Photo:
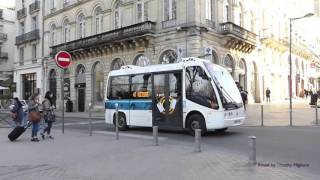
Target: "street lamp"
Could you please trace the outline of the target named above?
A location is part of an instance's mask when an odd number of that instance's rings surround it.
[[[310,17],[314,15],[313,13],[309,13],[305,15],[300,17],[294,18],[289,18],[290,22],[290,29],[289,46],[289,65],[290,69],[289,82],[290,83],[289,86],[290,86],[289,88],[290,104],[289,108],[290,114],[290,126],[292,126],[292,58],[291,54],[292,48],[292,22],[299,19]]]

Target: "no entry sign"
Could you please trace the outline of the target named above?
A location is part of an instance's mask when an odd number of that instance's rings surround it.
[[[56,63],[59,67],[64,69],[69,67],[71,63],[71,56],[68,52],[64,51],[61,51],[57,53],[55,57],[55,59]]]

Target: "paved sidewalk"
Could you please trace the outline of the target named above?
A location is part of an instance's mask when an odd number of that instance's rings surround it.
[[[46,140],[38,142],[30,142],[29,134],[26,134],[16,142],[9,142],[6,137],[10,129],[0,129],[0,153],[1,157],[0,166],[0,180],[107,180],[160,180],[164,179],[171,180],[207,180],[220,179],[237,180],[241,179],[250,180],[264,179],[269,180],[297,180],[318,179],[316,178],[295,172],[295,168],[253,166],[253,167],[247,165],[247,157],[229,153],[218,149],[208,149],[203,144],[203,152],[199,153],[193,152],[194,144],[185,142],[176,141],[164,138],[160,139],[160,146],[151,146],[152,141],[142,138],[132,138],[121,136],[118,142],[113,135],[106,135],[94,133],[92,137],[82,133],[73,131],[68,131],[63,135],[55,130],[55,140]]]

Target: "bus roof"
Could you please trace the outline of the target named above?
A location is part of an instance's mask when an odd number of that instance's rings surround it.
[[[127,65],[123,66],[118,70],[114,70],[110,71],[109,76],[125,75],[130,74],[139,74],[157,72],[171,71],[176,70],[180,70],[185,66],[189,66],[202,65],[204,61],[205,62],[211,63],[210,62],[209,60],[201,59],[193,57],[188,57],[190,58],[182,58],[182,60],[176,63],[165,64],[161,64],[146,66],[144,67],[132,65]]]

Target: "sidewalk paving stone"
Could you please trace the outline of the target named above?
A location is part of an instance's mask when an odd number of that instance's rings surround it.
[[[44,140],[37,143],[30,141],[28,133],[24,134],[17,142],[9,142],[6,137],[10,129],[0,129],[0,180],[4,179],[9,180],[53,180],[71,180],[75,179],[84,180],[160,180],[164,179],[173,180],[205,180],[220,179],[237,180],[242,179],[251,180],[262,179],[279,180],[296,179],[303,180],[316,178],[295,172],[293,168],[248,166],[247,158],[237,154],[233,154],[217,149],[211,149],[203,145],[203,151],[200,153],[193,152],[195,144],[186,142],[175,142],[175,140],[165,139],[160,142],[160,146],[152,146],[152,141],[144,139],[136,138],[122,137],[117,141],[113,135],[95,134],[91,137],[86,134],[71,130],[62,135],[58,130],[54,130],[55,140]]]

